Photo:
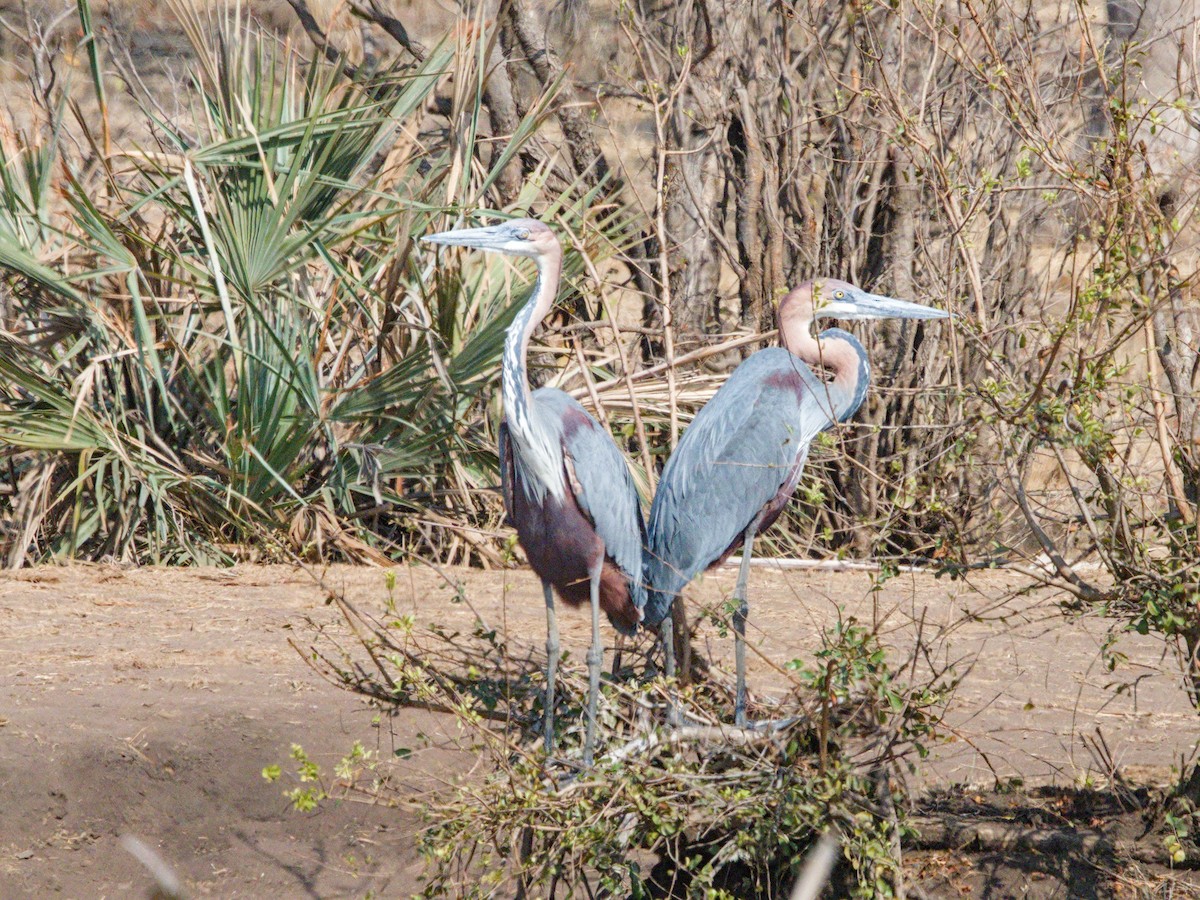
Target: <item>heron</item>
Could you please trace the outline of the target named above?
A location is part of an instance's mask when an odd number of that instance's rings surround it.
[[[831,327],[814,338],[811,328],[815,319],[946,318],[950,314],[931,307],[866,292],[844,281],[812,280],[787,293],[777,310],[781,346],[764,349],[745,359],[696,416],[666,464],[651,507],[646,564],[647,599],[645,625],[658,629],[663,641],[668,677],[674,669],[670,607],[675,598],[697,574],[724,561],[741,547],[742,559],[732,603],[736,670],[735,725],[745,727],[745,629],[748,613],[746,586],[754,536],[768,529],[782,512],[798,484],[812,441],[819,433],[849,419],[863,402],[870,380],[869,360],[861,343],[847,331]],[[827,381],[815,374],[812,367],[826,369],[832,377]]]
[[[504,417],[499,430],[499,459],[503,497],[508,521],[514,525],[530,565],[542,582],[547,624],[547,666],[544,702],[544,742],[547,755],[553,751],[556,668],[560,651],[554,593],[570,606],[591,605],[592,642],[587,656],[589,687],[583,765],[592,766],[602,654],[599,614],[602,609],[620,633],[636,634],[646,599],[642,570],[646,532],[640,499],[624,457],[609,433],[570,396],[556,388],[529,389],[526,360],[531,335],[551,309],[559,287],[563,249],[551,229],[539,220],[526,218],[486,227],[458,229],[426,236],[424,241],[529,258],[536,262],[537,278],[532,294],[508,327],[502,361],[502,394]]]

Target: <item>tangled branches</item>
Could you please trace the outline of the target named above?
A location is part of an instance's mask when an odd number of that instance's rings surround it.
[[[617,669],[602,687],[595,766],[582,768],[583,709],[587,693],[587,671],[568,656],[558,668],[556,753],[549,759],[541,750],[542,661],[477,618],[470,633],[427,625],[397,611],[390,577],[388,599],[373,613],[331,592],[350,627],[350,639],[326,631],[301,651],[321,675],[395,713],[410,707],[446,714],[444,723],[476,761],[469,776],[419,804],[428,824],[421,842],[427,865],[426,896],[492,896],[495,891],[570,897],[578,886],[616,896],[779,896],[793,882],[806,848],[821,834],[834,831],[844,848],[843,891],[869,897],[890,893],[900,877],[899,836],[904,811],[894,803],[893,786],[906,760],[933,739],[952,680],[945,671],[930,672],[921,684],[903,684],[876,633],[850,618],[831,628],[811,661],[794,660],[788,667],[795,679],[768,719],[743,729],[732,726],[732,692],[714,678],[688,687],[666,682],[639,646],[624,654],[638,659]],[[384,780],[375,787],[391,801],[405,802]],[[676,703],[683,725],[668,727],[667,709]]]

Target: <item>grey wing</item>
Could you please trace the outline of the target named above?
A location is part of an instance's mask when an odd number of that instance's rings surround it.
[[[789,483],[792,488],[813,437],[832,423],[820,399],[820,384],[802,362],[780,347],[757,353],[742,364],[703,408],[686,431],[663,472],[650,513],[647,579],[652,593],[667,595],[660,600],[666,603],[694,577],[724,555],[756,517]],[[647,610],[647,621],[653,621],[654,610]]]
[[[645,606],[645,593],[642,581],[642,564],[646,533],[640,498],[624,456],[618,448],[609,433],[572,399],[562,395],[586,420],[586,425],[564,431],[563,447],[570,460],[570,467],[577,485],[575,495],[581,509],[591,520],[599,537],[604,541],[606,553],[630,578],[630,596],[638,610]]]

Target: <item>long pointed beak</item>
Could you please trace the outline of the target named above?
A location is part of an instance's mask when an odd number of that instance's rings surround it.
[[[425,236],[421,240],[425,242],[453,246],[463,246],[486,250],[497,250],[509,240],[506,235],[502,234],[497,226],[482,227],[452,230]]]
[[[941,319],[950,317],[950,313],[933,307],[889,297],[883,295],[867,294],[864,300],[853,303],[861,316],[868,318]]]

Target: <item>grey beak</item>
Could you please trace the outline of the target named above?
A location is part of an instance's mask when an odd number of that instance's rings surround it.
[[[951,317],[948,312],[932,307],[881,295],[867,294],[865,300],[859,304],[863,314],[873,318],[939,319]]]
[[[425,236],[421,238],[422,242],[453,246],[461,246],[482,249],[492,249],[505,242],[506,237],[500,234],[496,226],[481,227],[452,230]]]

